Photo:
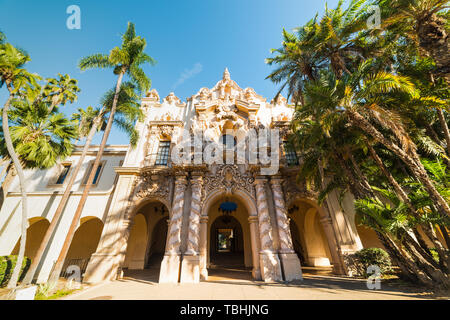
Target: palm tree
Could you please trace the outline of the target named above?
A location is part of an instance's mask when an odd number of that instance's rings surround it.
[[[376,2],[381,8],[383,29],[392,30],[407,37],[413,44],[419,48],[423,56],[431,57],[436,63],[436,68],[435,72],[437,76],[442,76],[449,84],[450,80],[450,46],[449,31],[447,23],[448,17],[448,0],[377,0]]]
[[[402,126],[395,113],[387,110],[380,103],[380,99],[387,94],[396,91],[400,91],[405,93],[414,94],[414,88],[407,78],[382,72],[375,74],[368,74],[364,75],[364,65],[350,77],[336,82],[336,90],[341,92],[341,101],[336,107],[344,108],[346,114],[351,124],[359,128],[364,132],[393,152],[402,160],[416,178],[422,182],[434,203],[441,213],[450,217],[450,208],[448,203],[436,189],[427,172],[420,161],[416,146]],[[387,138],[374,126],[370,122],[361,112],[365,112],[368,117],[373,119],[392,132],[401,143],[400,145],[390,139]]]
[[[68,74],[64,75],[58,74],[58,79],[51,78],[47,79],[47,83],[44,88],[42,98],[46,101],[50,102],[50,113],[57,105],[65,105],[67,102],[72,103],[77,100],[77,94],[80,90],[77,85],[77,80],[71,78]]]
[[[360,163],[365,164],[367,158],[363,150],[367,149],[367,140],[359,128],[347,126],[345,113],[335,113],[329,112],[330,97],[324,93],[333,93],[333,87],[319,86],[308,84],[305,88],[305,104],[297,107],[292,125],[294,134],[293,140],[301,155],[299,178],[313,181],[313,185],[319,190],[318,200],[326,206],[326,195],[333,190],[338,190],[343,196],[349,188],[357,200],[358,214],[361,222],[373,229],[389,253],[407,276],[428,285],[443,284],[448,284],[448,280],[445,275],[447,271],[446,263],[442,263],[441,268],[434,260],[427,246],[423,247],[407,234],[412,220],[418,222],[428,236],[434,237],[436,248],[442,252],[438,254],[440,263],[447,259],[447,255],[433,233],[425,230],[429,224],[427,216],[418,214],[412,203],[410,207],[400,204],[400,197],[390,194],[393,203],[397,203],[397,208],[393,211],[378,199],[376,194],[382,190],[372,186]],[[413,219],[405,219],[407,211],[411,207],[413,211],[411,215]],[[447,196],[443,188],[439,187],[439,192]],[[370,167],[369,172],[373,173],[374,169]],[[421,261],[419,265],[414,261]],[[421,240],[420,234],[417,240]],[[426,271],[420,270],[426,267]],[[332,103],[337,103],[338,99]]]
[[[109,90],[101,100],[102,108],[96,108],[88,107],[86,110],[78,109],[79,112],[72,115],[72,119],[78,122],[78,137],[81,138],[85,137],[86,139],[81,155],[68,181],[64,192],[49,226],[31,264],[23,282],[27,284],[31,283],[44,252],[56,228],[70,195],[74,183],[83,164],[89,150],[92,141],[96,132],[107,129],[105,126],[107,114],[111,112],[113,102],[115,95],[115,90]],[[141,121],[143,116],[138,99],[138,95],[134,92],[136,86],[128,82],[122,84],[117,101],[117,115],[114,119],[114,124],[125,131],[130,138],[130,142],[133,147],[137,144],[138,134],[134,127],[134,123],[137,119]]]
[[[10,280],[8,284],[8,288],[14,288],[16,287],[24,256],[25,248],[28,211],[27,197],[24,172],[17,153],[16,153],[9,129],[8,118],[8,111],[15,96],[19,94],[36,92],[38,87],[37,82],[39,78],[36,74],[32,74],[22,67],[31,59],[27,54],[8,43],[0,45],[0,86],[6,84],[9,94],[9,96],[3,108],[2,119],[2,126],[4,139],[8,153],[14,164],[19,178],[22,197],[22,213],[21,240],[17,262]]]
[[[9,110],[8,114],[9,118],[9,129],[11,133],[12,143],[17,154],[22,167],[26,169],[46,169],[52,167],[60,160],[65,158],[71,154],[73,147],[71,140],[77,137],[77,133],[75,123],[70,121],[61,113],[49,112],[49,106],[43,102],[33,103],[27,100],[19,99],[14,99],[11,104],[13,108]],[[0,154],[6,159],[10,158],[5,141],[4,130],[0,130]],[[16,286],[18,276],[12,279],[8,286],[12,288]],[[22,229],[21,244],[26,243],[26,226],[24,234]],[[23,259],[22,253],[19,252],[19,257]],[[28,219],[25,219],[25,226],[27,225]]]
[[[146,63],[155,64],[155,60],[143,52],[146,46],[146,40],[135,34],[135,27],[133,23],[128,23],[128,27],[122,38],[122,43],[121,47],[116,47],[112,49],[109,55],[101,54],[96,54],[81,59],[79,66],[81,70],[85,70],[95,68],[113,68],[114,74],[118,76],[113,101],[108,120],[98,152],[78,206],[76,211],[59,256],[56,262],[50,278],[50,282],[55,282],[59,277],[66,256],[87,198],[105,147],[113,124],[122,81],[124,76],[128,75],[133,83],[135,83],[140,92],[146,92],[150,87],[151,83],[149,79],[141,68],[142,64]]]
[[[78,123],[78,141],[82,141],[80,140],[88,137],[91,130],[94,125],[95,121],[103,111],[99,108],[93,108],[92,106],[88,106],[86,109],[78,108],[76,113],[72,114],[72,119]],[[96,125],[97,131],[100,131],[101,126]]]
[[[312,27],[313,21],[310,21],[307,25],[298,31],[298,37],[290,33],[283,29],[283,38],[282,47],[278,49],[272,49],[270,53],[278,53],[275,57],[266,59],[267,65],[280,65],[270,74],[266,78],[277,84],[283,82],[274,99],[276,99],[287,86],[287,100],[292,97],[295,102],[304,103],[303,91],[306,82],[315,80],[318,75],[318,70],[322,65],[314,51],[310,49],[306,43],[305,38],[309,36],[309,31]]]
[[[19,156],[22,166],[28,169],[36,168],[45,169],[51,168],[60,159],[64,159],[72,153],[73,147],[71,140],[77,137],[77,133],[75,122],[69,120],[61,113],[51,112],[48,104],[41,101],[37,102],[17,98],[11,102],[12,109],[8,113],[10,124],[10,131],[13,144],[16,152]],[[0,131],[0,155],[6,158],[8,157],[8,153],[4,144],[3,131]]]
[[[414,46],[418,48],[422,56],[431,57],[437,65],[431,73],[431,83],[435,83],[435,77],[442,77],[448,86],[450,83],[450,38],[448,24],[447,24],[449,12],[444,10],[449,9],[447,0],[378,0],[377,3],[381,7],[382,13],[383,29],[388,30],[393,30],[405,36]],[[437,112],[441,126],[447,145],[448,156],[450,157],[450,132],[445,117],[444,112],[441,108],[437,108]]]

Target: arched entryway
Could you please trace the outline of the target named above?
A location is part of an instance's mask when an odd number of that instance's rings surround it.
[[[231,216],[221,216],[216,218],[216,219],[211,226],[210,237],[210,267],[228,267],[243,268],[245,267],[244,258],[244,239],[241,225],[237,219]]]
[[[62,276],[66,277],[74,272],[67,268],[72,265],[76,265],[80,267],[81,275],[83,275],[86,270],[87,266],[92,254],[96,251],[101,235],[103,228],[103,222],[97,217],[88,216],[81,219],[80,224],[75,233],[67,254],[63,267]]]
[[[298,255],[301,262],[302,266],[317,267],[330,267],[332,259],[327,239],[320,221],[320,215],[317,207],[308,200],[298,199],[289,206],[289,213],[291,232],[294,248]]]
[[[25,256],[33,260],[41,243],[50,224],[48,220],[44,218],[40,217],[36,217],[28,220],[29,224],[27,231],[25,250]],[[20,237],[10,255],[17,255],[19,251],[21,237]]]
[[[208,280],[212,281],[217,280],[251,280],[253,263],[252,244],[249,220],[249,214],[248,207],[240,197],[232,196],[218,195],[211,202],[207,209],[208,219],[207,246],[207,258]],[[232,207],[231,211],[227,212],[227,206]]]
[[[126,254],[122,268],[124,271],[124,276],[136,277],[152,281],[158,281],[161,263],[164,255],[167,236],[169,213],[166,205],[159,201],[154,201],[148,201],[139,207],[136,212],[128,241]]]

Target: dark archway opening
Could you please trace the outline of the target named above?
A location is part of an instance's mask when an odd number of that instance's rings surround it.
[[[294,250],[296,253],[300,261],[302,266],[304,266],[306,262],[305,258],[306,254],[301,242],[300,237],[299,230],[294,220],[292,218],[290,221],[290,228],[291,234]]]
[[[159,269],[161,265],[162,260],[164,256],[168,229],[168,225],[167,218],[163,218],[158,221],[153,230],[151,237],[148,237],[150,241],[148,247],[147,259],[146,268],[149,269]]]
[[[242,226],[237,219],[231,216],[219,216],[211,226],[210,241],[210,256],[211,268],[245,268],[244,259],[244,246]]]
[[[134,218],[134,223],[130,232],[125,259],[122,267],[124,271],[124,277],[153,282],[158,282],[161,264],[164,256],[166,242],[168,229],[169,210],[161,201],[151,201],[139,208]]]

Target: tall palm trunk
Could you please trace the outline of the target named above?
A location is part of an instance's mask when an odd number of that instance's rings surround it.
[[[447,151],[449,158],[450,156],[450,135],[448,126],[445,120],[445,117],[442,109],[438,107],[437,111],[438,113],[438,117],[443,131],[447,146]]]
[[[347,109],[346,111],[351,123],[359,128],[371,136],[377,141],[393,152],[404,162],[414,175],[424,186],[433,202],[443,216],[450,216],[450,209],[449,205],[436,189],[422,164],[405,152],[398,146],[391,141],[387,139],[360,114],[355,111]]]
[[[449,280],[447,275],[446,268],[439,269],[439,265],[435,262],[430,254],[414,239],[408,234],[407,230],[400,229],[398,234],[391,239],[389,233],[383,234],[375,229],[377,236],[383,244],[391,257],[394,257],[396,262],[401,267],[403,272],[407,272],[409,278],[412,278],[410,272],[417,274],[415,278],[424,284],[429,285],[433,282],[439,285],[449,286]],[[364,183],[354,183],[352,190],[357,198],[373,197],[373,192],[370,186],[368,194]],[[354,159],[352,161],[358,176],[358,180],[365,181],[368,185],[368,181]],[[399,238],[401,243],[406,250],[408,255],[401,251],[401,247],[395,244],[395,238]],[[367,216],[376,226],[377,224],[376,220],[369,216]],[[349,176],[353,175],[352,171],[346,170]],[[417,270],[422,270],[420,276],[417,272]],[[412,214],[416,214],[415,210]],[[352,158],[351,153],[349,158]],[[352,180],[355,181],[354,177]]]
[[[416,215],[416,210],[408,197],[406,193],[403,189],[384,165],[381,159],[376,152],[370,142],[366,140],[366,143],[371,154],[372,159],[374,160],[381,172],[382,172],[389,182],[393,187],[396,192],[397,196],[403,201],[414,215]]]
[[[8,152],[16,168],[19,179],[22,198],[22,211],[21,232],[20,247],[15,267],[7,287],[11,289],[16,288],[24,258],[28,221],[28,208],[26,188],[25,187],[26,183],[23,168],[15,151],[9,131],[8,118],[8,111],[13,97],[12,90],[9,84],[7,84],[10,95],[3,108],[2,121],[2,125],[4,137]]]
[[[54,214],[50,224],[40,245],[33,261],[25,278],[23,283],[28,284],[32,282],[37,268],[42,258],[44,252],[47,247],[50,240],[55,230],[59,220],[68,201],[70,196],[71,190],[81,168],[84,162],[84,160],[89,150],[90,145],[99,125],[100,124],[104,109],[101,110],[99,115],[94,121],[94,123],[88,134],[82,153],[72,174],[65,189],[64,193]]]
[[[56,282],[58,279],[60,274],[72,240],[75,232],[91,187],[96,174],[97,169],[100,163],[113,123],[117,105],[120,89],[123,77],[126,70],[122,70],[118,77],[113,103],[106,128],[104,132],[99,150],[93,166],[90,173],[89,177],[78,206],[74,215],[72,222],[68,231],[59,256],[49,279],[50,282]]]
[[[446,21],[444,17],[440,17],[436,13],[432,13],[425,16],[418,20],[417,30],[416,30],[419,40],[420,47],[428,56],[432,57],[436,64],[436,75],[441,76],[446,80],[447,84],[450,84],[450,45],[449,36],[446,29]]]

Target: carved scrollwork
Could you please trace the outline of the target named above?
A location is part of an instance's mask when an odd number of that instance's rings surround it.
[[[173,135],[174,131],[174,127],[169,125],[163,125],[159,127],[160,132],[162,136],[167,137],[171,137]]]
[[[296,181],[295,175],[290,177],[286,178],[282,184],[283,191],[285,196],[287,206],[292,205],[294,201],[298,198],[303,198],[310,199],[315,201],[318,195],[312,191],[307,189],[305,185],[299,185]]]
[[[255,199],[254,189],[253,185],[254,177],[248,174],[242,174],[239,169],[237,165],[225,164],[218,167],[215,174],[207,175],[204,178],[204,186],[203,190],[202,199],[203,201],[207,195],[216,190],[223,190],[227,193],[230,194],[235,190],[239,189],[245,191],[251,198]]]
[[[152,90],[147,92],[146,95],[147,99],[148,97],[150,101],[152,101],[159,102],[160,100],[159,94],[158,93],[156,89],[152,89]]]
[[[167,203],[169,203],[170,187],[171,179],[168,179],[166,176],[149,173],[145,173],[138,178],[136,182],[134,196],[135,201],[140,199],[151,198],[157,198],[166,200]]]

